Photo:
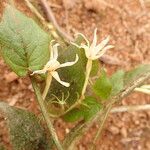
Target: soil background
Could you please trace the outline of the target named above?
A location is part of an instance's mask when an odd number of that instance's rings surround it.
[[[111,39],[110,43],[114,45],[114,49],[107,52],[108,58],[104,60],[103,64],[107,69],[108,73],[111,74],[117,70],[122,68],[128,70],[139,64],[143,64],[150,63],[150,0],[105,0],[105,4],[102,0],[47,0],[54,13],[59,25],[69,34],[73,36],[75,32],[80,32],[84,34],[92,41],[94,28],[98,28],[98,39],[99,41],[108,35],[110,35]],[[109,115],[102,137],[98,141],[96,145],[96,150],[150,150],[150,111],[138,111],[140,112],[120,113]],[[0,100],[4,101],[12,105],[19,107],[24,108],[37,114],[39,114],[39,109],[36,104],[31,84],[28,78],[18,78],[4,62],[2,58],[0,58]],[[122,101],[122,105],[150,104],[150,96],[140,93],[135,92]],[[0,115],[0,143],[3,143],[8,150],[12,150],[4,118]],[[97,129],[96,123],[85,135],[85,136],[77,146],[78,150],[87,150]],[[54,123],[60,139],[62,139],[72,126],[72,124],[65,123],[61,119]],[[18,9],[22,11],[28,16],[33,17],[33,15],[26,6],[23,0],[15,0],[15,3]],[[0,18],[6,5],[6,0],[0,0]],[[39,2],[35,1],[38,5],[42,9]]]

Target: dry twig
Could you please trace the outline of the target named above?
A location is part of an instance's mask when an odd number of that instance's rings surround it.
[[[52,35],[55,39],[59,39],[59,37],[54,28],[52,24],[47,22],[46,21],[45,19],[38,11],[32,4],[29,0],[25,0],[26,4],[33,14],[37,15],[36,16],[40,21],[43,25],[45,27],[49,29]]]
[[[65,38],[63,39],[66,39],[68,41],[73,41],[73,39],[70,35],[66,34],[66,33],[58,24],[53,13],[46,0],[39,0],[41,1],[41,5],[42,5],[47,16],[47,18],[51,23],[52,21],[52,23],[57,30],[59,34],[60,33],[61,36]]]
[[[127,106],[122,106],[111,108],[113,109],[109,112],[112,113],[118,113],[125,112],[138,111],[150,110],[150,104],[143,104],[145,105],[141,105]]]
[[[51,9],[48,5],[46,1],[45,0],[41,0],[41,3],[44,8],[45,11],[47,15],[49,21],[53,23],[53,26],[52,24],[47,22],[45,19],[32,4],[29,0],[25,0],[26,4],[32,12],[33,13],[34,13],[43,25],[44,26],[49,29],[51,33],[55,39],[60,39],[58,34],[57,33],[54,28],[56,28],[58,32],[59,33],[68,41],[73,41],[73,38],[64,32],[60,26],[58,24],[55,18]],[[117,65],[124,64],[117,58],[112,58],[114,57],[107,55],[105,55],[100,58],[101,61],[107,64],[113,65]],[[112,6],[111,7],[112,9]]]

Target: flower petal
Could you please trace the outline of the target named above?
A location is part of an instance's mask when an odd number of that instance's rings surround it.
[[[55,40],[51,40],[49,48],[50,50],[50,59],[54,58],[53,57],[53,46],[52,45]]]
[[[85,45],[82,45],[80,46],[75,43],[71,42],[71,44],[79,48],[83,48],[85,52],[86,57],[89,58],[91,54],[89,50],[89,47]]]
[[[60,78],[58,72],[54,71],[52,71],[51,74],[59,83],[66,87],[69,87],[71,85],[68,83],[60,80]]]
[[[53,53],[53,59],[57,60],[58,56],[58,48],[59,44],[58,43],[53,46],[53,51],[52,49]]]
[[[92,45],[91,43],[90,50],[91,52],[94,51],[95,46],[96,48],[97,38],[97,27],[94,31],[94,35]]]
[[[37,71],[32,71],[34,72],[30,75],[39,74],[45,74],[46,72],[46,70],[35,70]]]
[[[105,52],[109,49],[114,48],[114,46],[113,45],[109,45],[105,47],[96,55],[95,59],[97,59],[101,57],[103,55],[104,55]]]
[[[70,66],[74,65],[78,60],[79,58],[77,54],[76,55],[75,61],[71,62],[67,62],[62,64],[61,63],[59,68]]]
[[[95,54],[96,54],[106,46],[110,39],[110,36],[106,36],[108,37],[105,39],[99,44],[95,47]]]

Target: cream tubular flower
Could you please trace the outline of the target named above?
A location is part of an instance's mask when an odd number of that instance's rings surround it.
[[[59,68],[61,68],[74,65],[78,60],[79,58],[77,54],[75,60],[76,61],[71,62],[68,62],[61,64],[57,61],[58,57],[58,48],[59,44],[58,43],[52,46],[51,47],[51,53],[49,61],[47,63],[42,70],[38,70],[34,71],[31,75],[36,74],[45,74],[47,72],[61,84],[66,87],[69,87],[70,85],[70,84],[61,80],[57,71],[55,71]],[[52,45],[52,42],[51,43]]]
[[[85,39],[85,40],[87,44],[88,45],[82,44],[80,46],[74,43],[71,43],[74,45],[80,48],[83,48],[85,50],[85,54],[88,59],[95,60],[102,56],[107,50],[112,48],[115,47],[111,45],[107,45],[110,39],[110,38],[108,35],[107,38],[102,41],[102,42],[97,45],[96,46],[97,42],[97,29],[94,30],[94,35],[93,42],[92,42],[90,46],[90,44],[86,37],[82,34],[80,33],[77,34],[80,35]]]

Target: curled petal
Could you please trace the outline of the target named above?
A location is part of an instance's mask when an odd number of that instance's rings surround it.
[[[80,48],[82,47],[73,42],[70,42],[71,44],[79,48]]]
[[[77,37],[79,35],[83,37],[86,42],[88,47],[90,47],[90,44],[88,40],[85,35],[81,33],[77,33],[76,35],[75,33],[75,37]]]
[[[99,44],[95,47],[95,54],[96,54],[104,48],[108,43],[110,39],[110,36],[106,36],[108,37],[105,39]]]
[[[60,78],[58,74],[58,72],[54,71],[52,71],[51,74],[59,83],[66,87],[69,87],[71,85],[68,83],[60,80]]]
[[[91,54],[89,47],[85,45],[82,45],[80,46],[75,43],[71,42],[71,44],[79,48],[83,48],[85,52],[86,57],[89,58]]]
[[[77,54],[76,55],[75,61],[71,62],[67,62],[62,64],[61,63],[59,68],[70,66],[74,65],[78,60],[79,58]]]
[[[38,70],[34,71],[31,75],[38,74],[45,74],[46,72],[46,70]]]
[[[86,45],[80,45],[80,46],[75,43],[71,42],[72,45],[76,46],[76,47],[81,49],[82,48],[85,50],[89,50],[89,47]]]

